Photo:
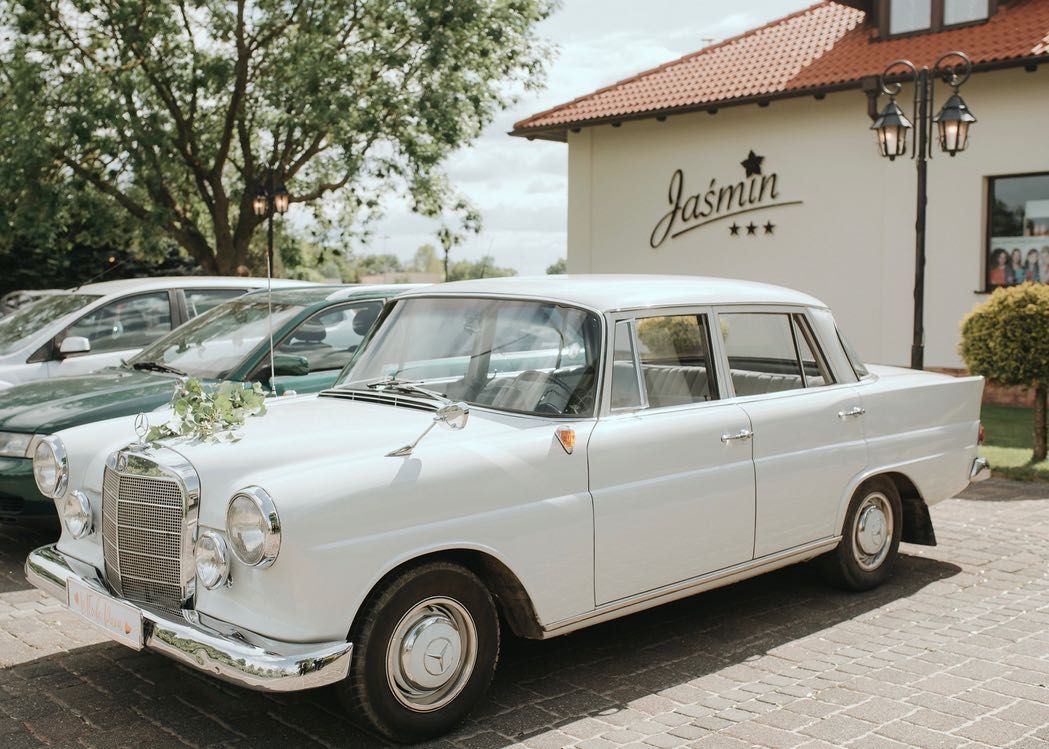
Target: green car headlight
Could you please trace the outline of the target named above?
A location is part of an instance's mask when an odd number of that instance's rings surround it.
[[[12,432],[0,432],[0,456],[7,457],[22,458],[31,457],[29,450],[35,436],[31,434]]]

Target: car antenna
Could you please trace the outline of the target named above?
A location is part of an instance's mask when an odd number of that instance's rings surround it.
[[[107,268],[100,273],[85,281],[82,281],[74,287],[67,289],[67,291],[74,292],[78,291],[83,286],[92,283],[118,268],[127,263],[129,258],[125,258],[125,259]]]

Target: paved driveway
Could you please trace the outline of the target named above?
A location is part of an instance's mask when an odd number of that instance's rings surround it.
[[[940,547],[906,546],[892,582],[868,594],[847,594],[825,587],[809,567],[796,567],[548,642],[508,641],[489,703],[459,733],[435,744],[440,747],[663,747],[901,747],[1049,747],[1049,500],[1021,498],[1049,494],[1046,488],[992,481],[979,486],[979,499],[951,499],[932,510]],[[177,666],[164,658],[100,640],[90,628],[23,583],[17,570],[27,549],[45,540],[51,530],[0,526],[0,746],[221,746],[225,747],[380,746],[347,723],[329,691],[273,697],[232,688]]]

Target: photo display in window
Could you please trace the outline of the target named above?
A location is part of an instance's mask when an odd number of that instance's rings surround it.
[[[988,290],[1028,282],[1049,283],[1049,173],[1022,176],[993,178],[989,182],[989,221],[986,286]]]

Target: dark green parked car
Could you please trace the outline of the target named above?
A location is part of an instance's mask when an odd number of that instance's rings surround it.
[[[260,382],[276,394],[317,392],[332,385],[380,313],[385,300],[412,287],[404,285],[315,287],[276,290],[272,294],[272,321],[269,315],[270,305],[265,291],[251,293],[220,305],[171,332],[117,367],[110,367],[88,375],[49,379],[0,390],[0,519],[54,513],[54,502],[38,493],[32,473],[32,456],[38,438],[69,427],[157,409],[170,401],[178,376],[189,376],[208,382],[233,381]],[[268,335],[271,324],[274,337],[273,361],[277,376],[271,377]]]

